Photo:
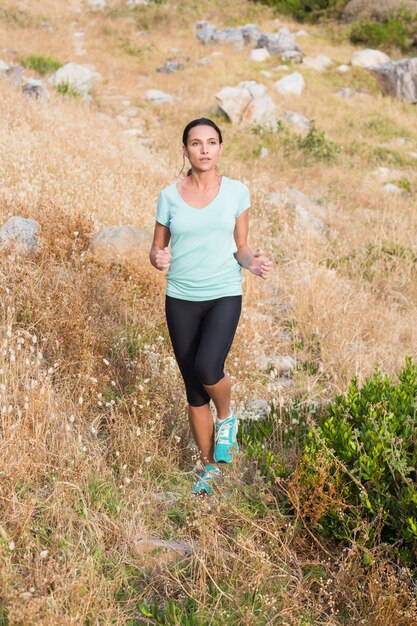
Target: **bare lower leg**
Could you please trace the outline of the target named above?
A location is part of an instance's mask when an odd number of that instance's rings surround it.
[[[214,403],[217,411],[217,418],[221,420],[227,418],[230,414],[231,388],[231,381],[229,376],[226,373],[223,378],[214,385],[203,385],[210,396]]]
[[[211,464],[217,466],[213,456],[214,450],[214,429],[213,418],[208,404],[196,407],[189,405],[188,408],[188,417],[191,430],[196,444],[200,453],[200,458],[203,464],[204,465]]]

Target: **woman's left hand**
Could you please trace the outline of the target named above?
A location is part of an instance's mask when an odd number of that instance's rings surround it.
[[[272,263],[263,252],[258,250],[258,251],[254,253],[250,264],[248,268],[250,272],[265,279],[268,277],[270,270],[272,266]]]

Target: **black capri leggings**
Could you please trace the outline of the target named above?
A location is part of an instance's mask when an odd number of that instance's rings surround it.
[[[211,385],[215,384],[224,377],[224,363],[232,344],[240,316],[242,304],[242,295],[229,296],[203,301],[191,301],[179,299],[166,295],[165,308],[167,324],[175,356],[185,384],[187,400],[191,406],[201,406],[210,402],[210,397],[202,384]]]

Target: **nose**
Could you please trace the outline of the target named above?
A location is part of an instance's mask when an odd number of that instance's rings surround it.
[[[206,146],[203,145],[205,144],[201,144],[201,152],[203,153],[207,153],[208,151],[208,147]]]

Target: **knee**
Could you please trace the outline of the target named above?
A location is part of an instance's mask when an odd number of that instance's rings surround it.
[[[223,377],[224,373],[218,365],[211,363],[206,359],[202,360],[197,359],[195,363],[195,371],[198,378],[203,385],[213,385],[220,381]]]

